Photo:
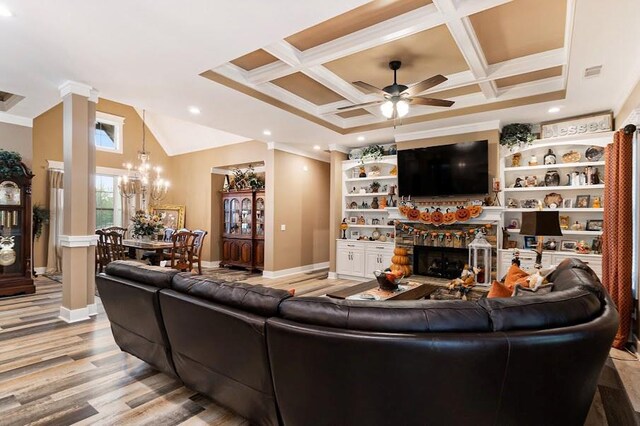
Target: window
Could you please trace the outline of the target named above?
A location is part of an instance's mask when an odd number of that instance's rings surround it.
[[[115,202],[116,187],[115,182],[115,177],[110,175],[96,175],[96,229],[114,226],[118,221],[115,213],[116,209]]]
[[[123,143],[122,138],[122,130],[124,123],[124,118],[117,116],[100,112],[96,112],[96,117],[95,140],[96,149],[109,152],[122,153],[122,147]]]

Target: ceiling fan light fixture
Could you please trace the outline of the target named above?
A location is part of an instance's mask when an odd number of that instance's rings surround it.
[[[380,108],[383,115],[384,116],[389,119],[393,117],[394,109],[394,105],[392,101],[388,100],[387,101],[382,104],[381,104]]]
[[[398,100],[395,105],[398,117],[404,117],[409,111],[409,103],[405,100]]]

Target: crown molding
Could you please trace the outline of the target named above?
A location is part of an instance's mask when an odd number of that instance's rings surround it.
[[[97,91],[90,86],[86,84],[68,80],[59,86],[60,97],[63,98],[70,94],[76,94],[87,98],[91,98],[94,94],[95,91],[96,100],[97,102]]]
[[[99,97],[99,91],[95,89],[92,88],[90,91],[90,94],[88,98],[90,102],[97,103],[98,103]]]
[[[26,127],[33,127],[33,120],[30,118],[9,114],[4,112],[0,112],[0,122],[9,124],[13,124]]]
[[[346,147],[342,145],[336,144],[330,144],[328,147],[329,151],[331,152],[335,151],[340,152],[346,154],[348,154],[350,150]]]
[[[232,174],[233,170],[224,168],[211,167],[211,172],[212,174],[223,175],[227,175]],[[252,170],[256,173],[262,173],[266,172],[266,166],[262,165],[263,166],[254,166]],[[241,169],[247,167],[240,167]]]
[[[460,134],[493,130],[500,130],[500,120],[492,120],[483,122],[466,124],[461,125],[428,130],[401,134],[397,134],[395,137],[396,142],[402,142],[414,140],[446,136]]]
[[[277,150],[309,158],[320,161],[329,163],[331,161],[323,156],[308,152],[292,146],[286,144],[275,142],[268,142],[267,145],[268,150]]]

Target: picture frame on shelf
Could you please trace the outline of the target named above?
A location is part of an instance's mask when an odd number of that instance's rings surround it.
[[[574,207],[574,201],[576,201],[572,198],[564,198],[563,201],[562,207],[566,209],[569,209]]]
[[[358,220],[358,217],[356,216],[353,216],[349,217],[349,223],[353,225],[357,224]]]
[[[524,249],[535,249],[537,245],[536,237],[534,236],[525,236],[524,239]]]
[[[586,230],[589,231],[602,231],[603,229],[603,222],[602,218],[597,220],[587,220],[586,226]]]
[[[570,227],[570,217],[566,215],[561,215],[559,216],[560,228],[563,230],[568,230]]]
[[[577,246],[577,241],[573,240],[562,240],[561,242],[560,249],[563,251],[575,251],[575,250]]]
[[[518,229],[520,228],[520,224],[518,219],[511,219],[507,228],[510,229]]]
[[[360,237],[360,232],[356,230],[352,230],[350,233],[350,239],[358,240]]]
[[[575,207],[578,208],[589,208],[590,206],[590,195],[578,195],[576,196]]]

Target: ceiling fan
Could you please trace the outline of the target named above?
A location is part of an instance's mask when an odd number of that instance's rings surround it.
[[[366,90],[383,96],[384,100],[369,102],[337,108],[337,110],[342,111],[371,106],[380,105],[382,113],[386,118],[391,119],[399,118],[405,116],[409,111],[409,104],[425,105],[432,106],[449,107],[453,105],[454,101],[431,98],[417,95],[446,81],[447,78],[439,74],[415,84],[410,87],[402,84],[397,84],[397,71],[401,66],[401,61],[395,60],[389,63],[389,68],[393,70],[394,76],[393,84],[380,89],[367,83],[360,81],[353,82],[352,84]]]

